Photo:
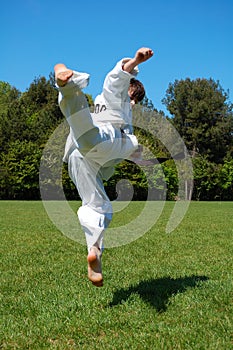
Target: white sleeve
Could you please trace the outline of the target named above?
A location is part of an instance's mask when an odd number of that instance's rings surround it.
[[[122,68],[125,63],[131,59],[129,58],[125,58],[120,60],[112,70],[107,75],[104,82],[102,95],[105,101],[106,107],[107,109],[111,108],[112,109],[119,109],[122,104],[129,101],[128,94],[128,90],[131,78],[134,78],[138,73],[138,67],[135,67],[131,73],[126,72]]]

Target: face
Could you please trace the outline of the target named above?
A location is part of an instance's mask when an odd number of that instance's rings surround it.
[[[138,103],[138,102],[137,98],[133,96],[134,91],[134,87],[130,85],[128,90],[128,94],[131,101],[131,103],[130,101],[131,105],[134,105]]]

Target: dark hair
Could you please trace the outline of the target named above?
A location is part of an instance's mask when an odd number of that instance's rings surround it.
[[[142,101],[145,96],[145,90],[143,84],[138,80],[134,78],[131,78],[130,82],[130,86],[132,86],[134,91],[133,90],[132,97],[137,99],[138,102]]]

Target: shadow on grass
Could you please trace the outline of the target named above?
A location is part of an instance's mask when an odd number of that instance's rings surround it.
[[[141,281],[138,285],[130,287],[126,289],[120,289],[115,292],[112,301],[108,306],[112,307],[123,303],[129,299],[132,294],[139,294],[142,299],[146,302],[153,306],[158,312],[162,312],[166,311],[169,300],[170,297],[176,294],[185,292],[189,288],[194,288],[201,284],[200,283],[208,280],[208,277],[204,276],[196,276],[195,275],[188,277],[183,277],[174,279],[169,277],[159,278],[161,279],[149,280]]]

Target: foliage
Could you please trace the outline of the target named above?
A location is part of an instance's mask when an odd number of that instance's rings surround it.
[[[164,157],[171,158],[181,146],[171,135],[175,127],[184,140],[193,158],[195,183],[193,199],[212,200],[216,199],[227,200],[232,200],[233,196],[232,186],[233,124],[232,106],[228,101],[228,97],[219,84],[210,79],[197,79],[193,81],[186,79],[170,84],[164,102],[174,118],[168,118],[162,112],[158,112],[151,101],[146,96],[141,104],[134,107],[134,130],[139,142],[144,148],[143,159]],[[57,102],[57,91],[55,87],[54,77],[51,73],[50,78],[40,77],[35,79],[26,91],[22,93],[6,82],[0,82],[0,199],[39,199],[39,176],[40,158],[44,149],[57,127],[61,125],[64,119]],[[173,199],[177,196],[178,182],[177,170],[173,161],[167,161],[160,166],[140,167],[128,161],[124,161],[117,166],[114,174],[110,180],[105,183],[106,189],[111,198],[118,196],[125,199],[130,196],[133,188],[133,199],[145,200],[150,192],[157,199],[164,199],[165,193],[168,200]],[[50,148],[51,154],[43,154],[44,158],[49,170],[50,181],[45,176],[42,180],[48,191],[57,195],[64,190],[67,198],[72,199],[78,198],[78,194],[69,177],[66,165],[62,170],[62,180],[54,176],[61,161],[63,153],[63,148],[57,152],[57,141],[65,140],[68,130],[67,126],[63,129],[59,129],[59,133]],[[91,95],[85,95],[92,110],[93,100]],[[121,181],[128,178],[128,182]]]
[[[128,161],[124,161],[116,166],[114,174],[109,181],[105,183],[106,188],[107,192],[111,199],[118,197],[118,200],[127,200],[131,199],[131,195],[134,194],[134,198],[141,199],[146,199],[147,195],[148,185],[147,180],[145,174],[142,169],[141,169],[135,164]],[[133,188],[133,193],[131,192]]]
[[[228,101],[228,95],[222,88],[219,83],[211,79],[201,79],[191,80],[188,78],[185,80],[177,80],[167,88],[166,96],[163,101],[169,111],[174,117],[172,120],[179,133],[184,139],[188,148],[194,156],[198,154],[205,156],[210,160],[218,163],[222,162],[232,145],[233,131],[233,110],[232,106]]]
[[[2,155],[1,163],[0,182],[0,195],[2,199],[12,198],[13,199],[31,199],[38,198],[39,194],[38,184],[39,180],[38,176],[39,170],[39,164],[41,156],[41,152],[38,148],[33,142],[25,140],[23,141],[16,140],[11,142],[8,148],[8,152],[3,154]]]
[[[225,160],[223,164],[216,164],[210,161],[205,157],[201,157],[199,156],[193,159],[194,171],[194,183],[195,183],[193,195],[195,199],[200,200],[232,200],[233,188],[233,160]]]
[[[178,177],[177,170],[173,161],[170,161],[163,164],[162,163],[162,168],[164,173],[165,179],[167,186],[167,199],[170,200],[174,200],[177,194],[178,188]]]
[[[224,198],[224,200],[232,200],[233,186],[233,159],[227,160],[229,159],[226,159],[220,169],[220,173],[219,180],[221,192],[220,199]]]
[[[211,162],[205,157],[197,157],[193,160],[194,166],[194,188],[195,198],[198,200],[214,200],[219,199],[219,193],[218,189],[219,181],[219,166],[216,164]]]

